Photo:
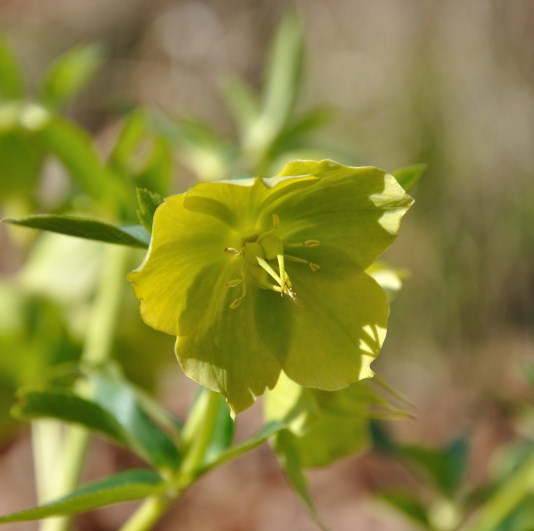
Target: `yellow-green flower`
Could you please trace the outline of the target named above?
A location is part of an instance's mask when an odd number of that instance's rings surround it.
[[[200,384],[223,394],[234,412],[242,411],[267,389],[274,387],[281,371],[299,385],[326,390],[338,390],[370,374],[369,363],[378,353],[384,338],[388,314],[388,304],[383,289],[364,271],[395,238],[401,218],[413,202],[393,177],[380,169],[346,167],[330,161],[298,161],[289,164],[276,178],[241,181],[199,183],[185,193],[169,197],[155,212],[150,249],[144,261],[129,277],[140,300],[142,318],[152,327],[177,336],[176,354],[185,373]]]

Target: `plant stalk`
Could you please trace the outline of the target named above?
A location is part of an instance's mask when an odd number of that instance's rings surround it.
[[[526,497],[534,492],[534,451],[530,455],[504,483],[485,504],[466,527],[467,531],[491,531],[497,529],[503,520],[512,513],[515,509]]]
[[[176,489],[163,495],[149,498],[144,502],[119,531],[149,531],[159,521],[170,505],[180,498],[187,489],[196,479],[199,471],[205,463],[206,454],[217,428],[217,422],[223,398],[218,394],[204,388],[192,407],[182,433],[182,441],[185,454],[180,467],[173,482]]]
[[[81,357],[81,361],[92,365],[102,363],[110,356],[125,285],[124,277],[126,273],[130,251],[127,247],[110,245],[105,251],[101,278],[92,308],[88,329]],[[85,461],[89,439],[89,432],[77,426],[70,426],[66,428],[60,444],[61,452],[61,466],[56,469],[52,477],[39,479],[41,502],[49,500],[51,496],[55,497],[66,494],[74,488],[79,481]],[[40,527],[41,531],[66,531],[70,524],[70,517],[59,517],[44,521]],[[50,458],[40,452],[36,452],[36,472],[47,470],[42,461]],[[39,429],[35,436],[46,437],[54,431]],[[43,440],[35,445],[40,448],[52,446]],[[39,423],[48,422],[56,424],[55,421],[39,421]],[[78,390],[82,390],[82,383]],[[42,487],[46,484],[47,488]]]

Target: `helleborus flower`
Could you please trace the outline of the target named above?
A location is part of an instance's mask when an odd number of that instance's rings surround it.
[[[347,167],[330,161],[296,161],[288,165],[276,178],[241,181],[199,183],[185,193],[169,197],[156,209],[150,247],[144,261],[129,277],[141,304],[141,315],[148,325],[177,337],[176,354],[185,373],[203,386],[223,394],[234,412],[242,411],[252,404],[257,396],[274,387],[281,372],[299,385],[326,390],[338,390],[372,374],[369,365],[379,352],[385,333],[389,309],[385,292],[364,270],[394,241],[402,217],[413,201],[392,176],[380,169]]]

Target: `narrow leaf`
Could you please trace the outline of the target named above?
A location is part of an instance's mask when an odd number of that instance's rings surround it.
[[[68,51],[54,62],[46,74],[42,86],[41,92],[42,98],[45,104],[53,108],[58,108],[76,94],[91,77],[102,63],[103,59],[103,52],[101,47],[95,44],[87,44],[78,46]]]
[[[243,443],[227,450],[217,456],[217,458],[210,462],[201,470],[201,474],[205,473],[250,451],[263,443],[276,434],[285,429],[285,425],[280,422],[270,422],[265,426],[255,435]]]
[[[468,446],[467,441],[465,437],[459,437],[453,441],[443,449],[434,449],[421,447],[412,445],[408,445],[401,447],[402,456],[428,475],[438,490],[446,497],[451,497],[455,494],[461,483],[465,475]]]
[[[144,248],[148,247],[150,237],[141,226],[119,227],[88,218],[66,215],[54,215],[44,214],[42,215],[32,215],[21,218],[4,218],[3,221],[11,224],[43,230],[81,238],[122,245]]]
[[[205,459],[208,463],[218,458],[228,449],[232,442],[234,433],[235,424],[230,414],[229,408],[227,404],[224,400],[220,400],[220,404],[215,426],[214,433],[206,450]]]
[[[411,189],[419,180],[423,174],[427,167],[427,165],[423,163],[417,164],[400,168],[391,172],[392,174],[403,188],[407,191]]]
[[[128,167],[128,162],[139,143],[147,131],[148,126],[146,113],[140,110],[136,110],[129,114],[124,123],[121,130],[115,145],[110,155],[109,160],[110,164],[120,171]]]
[[[0,524],[11,522],[17,522],[35,520],[53,516],[76,514],[115,503],[144,499],[151,496],[163,493],[166,488],[166,484],[158,474],[149,470],[138,469],[120,473],[107,478],[76,489],[70,494],[57,500],[35,508],[0,517]]]
[[[138,218],[142,225],[150,233],[152,230],[152,221],[156,208],[165,200],[158,193],[142,188],[136,188],[137,196],[138,208],[137,212]]]
[[[420,524],[426,529],[430,529],[430,523],[424,506],[415,496],[415,495],[407,491],[391,491],[378,494],[379,499],[394,507],[408,517],[419,524]]]
[[[4,39],[0,38],[0,97],[12,99],[21,99],[24,94],[23,83],[19,67],[16,59],[7,43]]]
[[[274,39],[269,55],[266,73],[263,103],[264,107],[264,113],[273,123],[274,128],[277,132],[287,120],[292,110],[301,85],[302,77],[303,53],[303,39],[301,23],[295,13],[285,16],[280,24]]]
[[[135,388],[121,378],[119,374],[112,371],[99,371],[91,374],[90,378],[94,387],[94,393],[95,399],[100,406],[111,414],[135,442],[142,456],[149,462],[159,469],[166,469],[175,470],[179,465],[180,457],[177,447],[169,436],[156,424],[142,407],[143,401],[137,396]]]
[[[111,200],[114,205],[118,204],[130,208],[134,203],[133,190],[129,183],[121,180],[104,166],[93,147],[90,136],[81,128],[57,116],[51,116],[45,125],[36,132],[36,140],[62,163],[85,192],[90,196],[100,201],[104,199]]]
[[[251,126],[258,117],[260,113],[260,108],[258,100],[255,94],[249,86],[243,81],[236,77],[230,77],[222,86],[222,92],[225,100],[233,115],[238,130],[243,138]]]
[[[94,430],[127,447],[131,446],[128,436],[116,419],[101,407],[95,403],[77,396],[70,392],[55,390],[53,391],[33,391],[21,393],[19,397],[19,402],[12,408],[12,414],[19,419],[30,420],[41,418],[54,418],[66,422],[79,424],[90,430]]]
[[[274,446],[281,465],[284,470],[291,485],[307,509],[311,517],[323,531],[328,531],[328,529],[322,521],[316,509],[310,494],[307,480],[303,473],[300,463],[297,450],[294,446],[294,437],[289,431],[285,430],[278,433],[276,437]]]

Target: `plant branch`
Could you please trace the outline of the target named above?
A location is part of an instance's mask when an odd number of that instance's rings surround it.
[[[88,330],[81,358],[82,362],[93,364],[102,363],[110,356],[125,284],[125,277],[130,251],[127,247],[117,246],[108,246],[105,253],[101,279],[97,291],[91,312]],[[61,468],[55,471],[50,483],[50,478],[41,478],[39,482],[41,485],[48,479],[46,492],[41,488],[41,495],[49,499],[51,495],[56,496],[65,494],[74,488],[79,481],[86,456],[89,438],[89,432],[77,426],[67,427],[61,442],[62,458]],[[41,527],[41,531],[64,531],[68,528],[70,519],[66,517],[52,519],[44,522]],[[49,459],[44,455],[36,453],[36,460]],[[39,461],[36,465],[36,470],[45,470]],[[81,392],[85,389],[81,382],[78,387]],[[40,446],[46,446],[46,442],[42,440]],[[37,434],[44,432],[40,429]]]

